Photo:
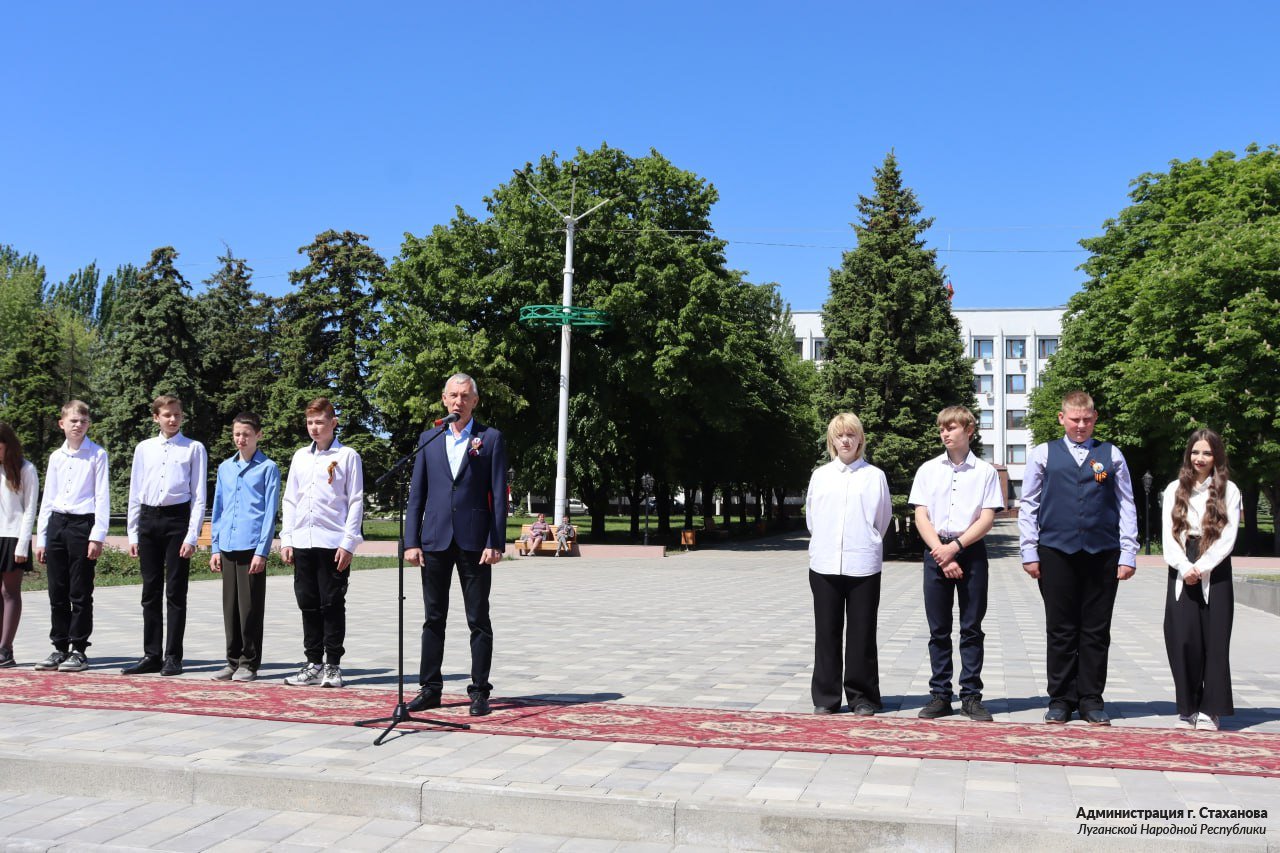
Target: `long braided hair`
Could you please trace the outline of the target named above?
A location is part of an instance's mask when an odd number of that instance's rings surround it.
[[[12,427],[7,422],[0,422],[0,444],[5,445],[5,450],[3,466],[3,477],[10,489],[15,492],[21,491],[21,475],[24,462],[24,454],[21,442]]]
[[[1213,470],[1208,480],[1208,498],[1205,512],[1201,522],[1201,534],[1200,551],[1204,552],[1219,538],[1227,522],[1226,501],[1226,489],[1229,477],[1229,463],[1223,440],[1219,434],[1209,429],[1200,429],[1193,432],[1188,440],[1178,478],[1178,486],[1175,492],[1172,520],[1174,536],[1180,542],[1185,542],[1185,535],[1189,527],[1187,519],[1189,497],[1196,484],[1195,470],[1191,463],[1191,452],[1196,443],[1203,441],[1208,443],[1213,454]]]

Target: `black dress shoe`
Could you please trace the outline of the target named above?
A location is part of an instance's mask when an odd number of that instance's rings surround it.
[[[1109,715],[1101,708],[1097,709],[1083,710],[1079,712],[1081,719],[1091,725],[1100,726],[1111,726]]]
[[[183,670],[181,659],[173,656],[166,656],[160,671],[161,676],[175,676],[181,674]]]
[[[471,700],[469,712],[470,716],[484,716],[491,713],[488,694],[482,693],[476,693],[471,695]]]
[[[1069,707],[1060,705],[1051,705],[1046,712],[1044,716],[1044,722],[1050,724],[1065,724],[1071,719],[1072,711]]]
[[[859,702],[853,709],[853,713],[857,716],[874,716],[877,712],[876,706],[869,702]]]
[[[155,673],[160,672],[164,663],[159,656],[145,655],[135,663],[124,667],[121,671],[121,675],[131,675]]]
[[[841,706],[815,706],[813,712],[814,714],[825,715],[835,714],[839,712]]]
[[[441,707],[441,691],[429,688],[422,688],[414,698],[408,703],[407,707],[410,712],[416,712]]]

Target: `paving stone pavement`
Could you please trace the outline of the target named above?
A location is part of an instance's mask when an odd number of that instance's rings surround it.
[[[353,728],[162,714],[0,705],[0,790],[101,801],[142,800],[165,811],[162,819],[138,805],[140,847],[159,844],[150,823],[199,808],[291,814],[329,810],[349,820],[386,820],[527,835],[535,847],[568,837],[608,837],[607,843],[791,849],[892,846],[916,849],[1077,849],[1077,809],[1267,808],[1266,835],[1232,841],[1243,849],[1280,849],[1280,780],[1256,777],[539,739],[440,731],[404,734],[375,747],[372,732]],[[808,713],[812,620],[803,537],[793,536],[651,560],[599,559],[506,561],[494,580],[495,695]],[[1043,611],[1035,584],[1020,571],[1014,524],[1002,521],[989,539],[993,568],[986,628],[985,701],[998,721],[1037,722],[1045,709]],[[1162,633],[1164,571],[1144,569],[1122,585],[1116,607],[1107,700],[1117,725],[1171,727],[1175,718]],[[918,563],[887,563],[879,619],[880,668],[887,714],[913,717],[928,698],[929,660]],[[349,684],[388,689],[388,713],[395,702],[396,577],[393,569],[356,572],[348,598],[348,639],[342,670]],[[1238,606],[1231,658],[1237,711],[1230,728],[1280,733],[1280,669],[1273,664],[1280,617]],[[95,670],[114,670],[140,653],[141,621],[137,586],[98,589],[91,662]],[[202,581],[191,585],[185,678],[206,678],[223,663],[219,583]],[[281,679],[301,662],[300,621],[288,577],[269,577],[264,676]],[[29,593],[15,652],[20,662],[33,663],[47,655],[47,607],[43,593]],[[467,633],[456,585],[445,660],[446,689],[461,693],[468,679]],[[406,583],[408,691],[414,690],[421,603],[416,573]],[[1125,849],[1166,849],[1195,841],[1150,837],[1125,841]],[[442,843],[515,846],[513,838],[464,838],[461,834]],[[343,848],[364,824],[322,844]],[[259,839],[222,837],[228,851]],[[15,837],[6,818],[0,836]]]

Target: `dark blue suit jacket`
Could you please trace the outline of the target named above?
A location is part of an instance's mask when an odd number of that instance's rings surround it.
[[[451,474],[446,448],[447,435],[439,437],[416,455],[406,511],[405,548],[420,548],[425,551],[445,551],[455,542],[464,551],[481,551],[487,548],[505,551],[507,504],[507,456],[503,437],[497,429],[483,425],[473,418],[471,439],[455,479]],[[419,445],[438,429],[448,432],[448,426],[422,432]],[[478,437],[481,445],[475,455],[471,455],[472,445]]]

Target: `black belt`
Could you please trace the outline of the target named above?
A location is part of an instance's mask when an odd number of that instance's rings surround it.
[[[159,506],[142,505],[140,516],[149,518],[162,517],[174,518],[179,517],[189,517],[191,509],[191,501],[179,504]]]
[[[50,515],[61,516],[66,519],[74,521],[94,520],[96,517],[94,513],[82,514],[74,514],[54,510]]]

